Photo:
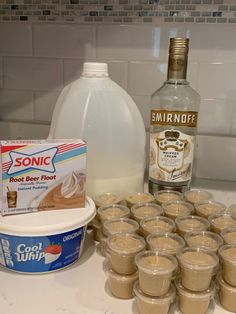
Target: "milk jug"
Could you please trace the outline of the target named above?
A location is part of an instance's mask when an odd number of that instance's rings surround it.
[[[99,194],[110,192],[118,195],[125,196],[131,193],[142,192],[143,190],[145,163],[145,148],[146,138],[145,129],[142,117],[135,103],[125,90],[118,85],[109,77],[107,63],[84,63],[81,77],[68,85],[63,89],[57,101],[53,114],[49,137],[54,139],[79,138],[87,141],[87,162],[86,185],[87,194],[92,197]]]

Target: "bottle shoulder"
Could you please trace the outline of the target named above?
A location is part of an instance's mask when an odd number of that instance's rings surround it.
[[[194,110],[198,111],[200,103],[200,96],[187,82],[182,84],[183,83],[177,84],[168,84],[166,81],[151,97],[151,108],[159,108],[174,109],[172,108],[183,110]]]

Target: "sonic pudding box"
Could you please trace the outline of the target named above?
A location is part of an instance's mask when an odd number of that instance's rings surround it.
[[[85,189],[86,167],[86,142],[76,139],[60,140],[12,141],[0,141],[1,157],[1,177],[2,181],[0,194],[1,214],[5,215],[47,210],[77,208],[85,207]]]

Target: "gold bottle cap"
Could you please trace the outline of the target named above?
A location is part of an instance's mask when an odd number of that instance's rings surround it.
[[[170,38],[169,54],[187,55],[188,54],[189,46],[189,38],[182,38],[179,37],[175,38]]]

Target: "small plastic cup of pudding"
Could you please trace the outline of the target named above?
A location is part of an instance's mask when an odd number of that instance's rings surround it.
[[[236,218],[235,218],[229,214],[225,213],[226,214],[210,215],[208,218],[209,223],[210,221],[211,229],[212,231],[220,234],[223,230],[227,228],[236,227]]]
[[[135,221],[131,219],[127,218],[115,218],[117,219],[113,219],[104,221],[103,226],[103,232],[107,237],[114,234],[119,233],[136,233],[139,229],[139,224]]]
[[[130,208],[136,204],[139,203],[151,203],[155,201],[154,196],[150,193],[135,193],[137,194],[132,194],[127,196],[125,200],[126,200],[127,206]]]
[[[163,209],[159,205],[152,203],[138,203],[131,207],[131,214],[133,219],[140,223],[141,220],[148,217],[155,217],[159,216],[163,214]]]
[[[209,201],[204,201],[196,203],[194,205],[197,215],[202,217],[207,218],[211,215],[219,214],[223,214],[225,212],[226,208],[226,206],[222,203],[211,200],[207,200]]]
[[[227,228],[222,231],[221,234],[220,234],[223,239],[226,245],[227,244],[236,244],[236,227],[232,227],[234,228]]]
[[[183,198],[183,194],[177,191],[169,190],[159,190],[161,191],[157,191],[154,193],[154,197],[157,203],[157,204],[162,205],[162,203],[173,201],[182,200]]]
[[[120,204],[123,200],[124,199],[120,196],[113,193],[105,193],[97,195],[93,198],[93,199],[97,208],[101,207],[102,206],[116,204]]]
[[[215,252],[217,252],[219,248],[219,247],[223,245],[223,239],[218,234],[208,231],[194,231],[185,234],[184,238],[186,242],[189,247],[197,247],[209,250]]]
[[[133,298],[133,287],[138,278],[138,274],[137,270],[134,274],[128,275],[121,275],[115,272],[108,266],[106,272],[108,279],[108,281],[111,292],[115,297],[123,299],[128,299]]]
[[[229,206],[227,210],[227,212],[231,214],[232,216],[236,217],[236,204],[233,204]]]
[[[146,237],[150,234],[156,233],[159,232],[174,232],[176,228],[173,220],[166,217],[160,216],[156,217],[150,218],[145,218],[140,221],[141,232],[144,237]]]
[[[159,233],[155,234],[150,234],[147,238],[147,243],[150,249],[150,250],[155,251],[163,252],[168,254],[175,255],[178,250],[183,248],[184,246],[185,248],[185,242],[183,238],[178,235],[174,233]]]
[[[213,282],[212,281],[208,289],[201,292],[193,292],[184,288],[179,279],[175,282],[176,290],[177,288],[177,292],[178,302],[177,300],[178,307],[182,314],[206,314],[209,308],[210,303],[211,301],[214,297],[215,290],[215,286]]]
[[[107,205],[99,207],[97,211],[98,216],[102,224],[107,220],[113,219],[116,218],[123,218],[127,217],[127,219],[130,215],[130,211],[129,208],[123,205],[115,204],[111,204],[113,205]]]
[[[101,230],[102,226],[101,222],[96,218],[95,217],[92,221],[93,237],[95,241],[99,241],[100,240],[98,234],[99,230]]]
[[[143,251],[136,255],[135,262],[138,268],[139,274],[139,281],[140,289],[146,294],[153,296],[161,296],[167,293],[170,287],[171,280],[175,271],[177,267],[177,262],[176,258],[171,255],[164,253],[160,252],[148,251]]]
[[[100,252],[101,255],[105,257],[106,255],[106,250],[107,236],[103,234],[102,230],[99,230],[97,235],[99,240],[98,248]]]
[[[133,291],[136,299],[137,305],[138,310],[139,314],[167,314],[169,311],[170,305],[174,302],[176,293],[175,290],[174,286],[171,284],[169,289],[167,293],[159,297],[150,296],[146,294],[140,289],[138,280],[136,281],[134,285]]]
[[[236,287],[236,245],[232,245],[228,244],[230,245],[225,245],[220,248],[219,251],[219,255],[221,259],[222,271],[222,276],[224,280],[227,283],[232,286]]]
[[[185,200],[193,204],[198,202],[205,201],[209,200],[213,198],[213,195],[209,192],[205,190],[201,189],[190,189],[184,193],[184,196]]]
[[[175,233],[171,233],[165,232],[167,233],[162,233],[150,234],[147,238],[147,244],[151,251],[156,251],[165,253],[173,255],[175,255],[177,251],[185,247],[185,243],[184,239],[179,236],[179,235]]]
[[[175,219],[178,217],[183,216],[187,216],[193,214],[194,210],[194,209],[193,205],[184,201],[179,201],[172,201],[163,203],[162,206],[164,210],[165,216],[169,217],[167,218]]]
[[[194,216],[184,216],[176,218],[175,223],[176,223],[177,231],[181,236],[184,236],[187,232],[198,231],[203,231],[207,230],[210,226],[208,220],[202,217]]]
[[[221,304],[224,309],[231,312],[236,313],[236,287],[234,287],[226,283],[223,279],[221,275],[219,275],[217,279],[218,283],[219,293],[218,291],[219,299],[219,300]]]
[[[132,274],[137,271],[137,268],[134,260],[136,255],[140,252],[144,250],[146,245],[145,240],[140,236],[135,234],[123,233],[118,233],[108,237],[107,242],[106,251],[106,255],[108,256],[111,266],[112,270],[119,274],[126,275]]]
[[[203,291],[208,289],[210,285],[212,277],[215,273],[219,263],[219,259],[217,255],[211,251],[199,248],[186,247],[179,251],[178,251],[176,255],[179,263],[181,282],[184,287],[192,291]]]

